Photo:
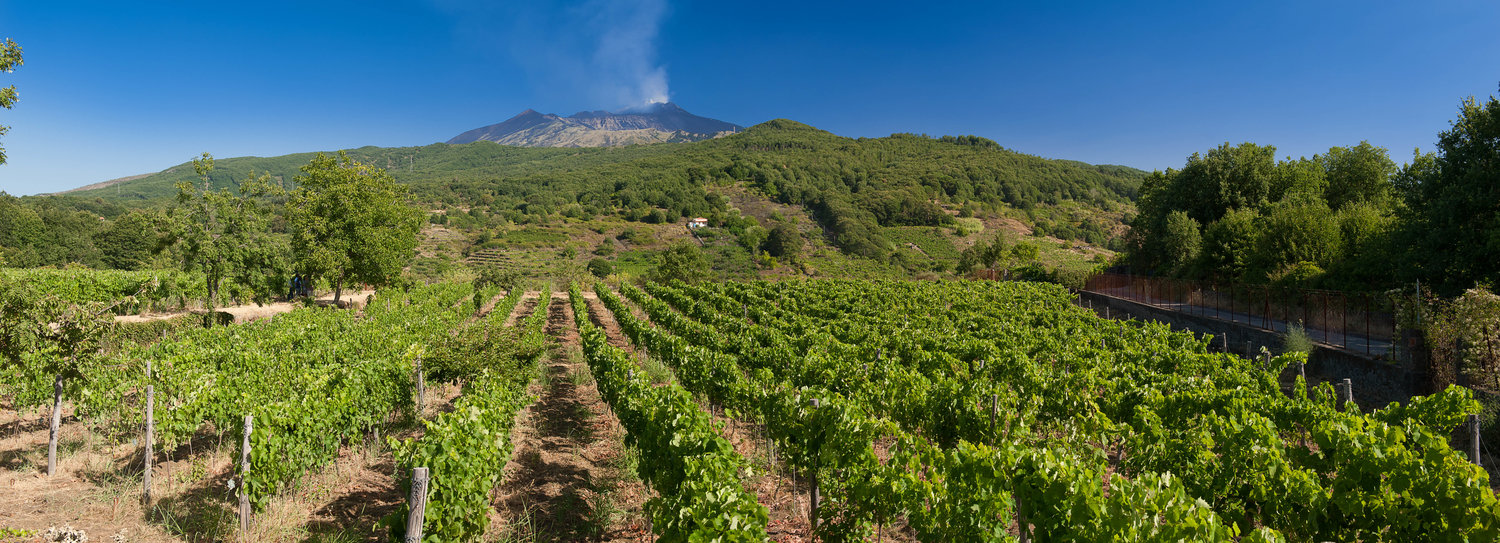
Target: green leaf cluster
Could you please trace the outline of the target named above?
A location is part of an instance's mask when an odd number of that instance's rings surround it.
[[[627,440],[640,450],[639,474],[659,493],[647,503],[653,530],[661,541],[765,541],[768,512],[742,484],[739,477],[748,464],[718,432],[710,416],[700,408],[689,393],[678,385],[653,386],[643,371],[638,371],[627,353],[609,344],[603,330],[591,323],[577,284],[570,288],[570,297],[588,363],[601,393],[627,431]]]

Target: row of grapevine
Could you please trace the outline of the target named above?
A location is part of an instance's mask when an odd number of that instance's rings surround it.
[[[309,470],[333,460],[341,443],[362,436],[385,422],[392,412],[412,409],[413,361],[424,346],[437,341],[461,323],[468,313],[453,306],[472,291],[468,284],[442,284],[414,289],[411,293],[383,292],[361,314],[325,308],[304,308],[267,321],[186,332],[170,340],[125,351],[91,375],[80,392],[80,409],[86,412],[116,412],[126,422],[140,419],[139,393],[148,383],[156,387],[156,428],[160,440],[170,445],[191,438],[206,422],[219,435],[238,436],[246,414],[255,417],[249,456],[251,467],[243,483],[254,506],[262,508],[267,498]]]
[[[806,365],[796,354],[782,350],[783,363],[760,366],[698,391],[740,412],[758,415],[792,467],[811,475],[828,500],[820,514],[819,536],[830,541],[867,537],[871,525],[905,519],[921,539],[937,541],[987,541],[1007,538],[1014,516],[1035,527],[1035,533],[1064,540],[1093,540],[1159,538],[1226,541],[1235,539],[1241,531],[1225,523],[1203,504],[1186,498],[1181,482],[1167,475],[1128,480],[1116,478],[1104,486],[1106,463],[1099,457],[1079,458],[1057,447],[1032,447],[1012,442],[993,447],[962,442],[954,449],[944,449],[886,419],[871,416],[864,405],[820,386],[793,386],[775,374],[778,369]],[[732,366],[740,357],[705,349],[637,320],[623,303],[601,286],[599,294],[634,340],[674,367],[685,385],[710,381],[682,375],[726,374],[725,360]],[[651,298],[640,298],[652,319],[691,328],[692,324]],[[743,345],[752,339],[737,337],[704,342]],[[1247,540],[1275,540],[1273,532],[1255,531]],[[876,442],[894,443],[882,456],[875,451]],[[1056,499],[1058,492],[1066,492],[1067,500]],[[719,334],[696,327],[696,333]]]
[[[132,296],[136,297],[134,302],[116,305],[117,314],[130,314],[142,311],[188,307],[200,303],[206,297],[207,291],[202,274],[171,270],[146,270],[142,271],[98,270],[82,268],[0,268],[0,282],[24,285],[40,293],[46,293],[76,304],[95,302],[114,304]]]
[[[643,372],[638,372],[628,353],[610,345],[602,329],[589,322],[587,308],[577,285],[570,286],[570,297],[584,353],[600,392],[627,431],[627,440],[640,450],[639,474],[660,494],[646,503],[654,533],[665,542],[702,541],[765,541],[768,512],[742,484],[739,475],[748,463],[719,432],[711,417],[698,406],[688,392],[677,385],[653,386]]]
[[[489,498],[511,456],[514,447],[509,438],[516,414],[535,399],[526,392],[527,385],[538,373],[539,363],[545,352],[546,305],[541,305],[514,328],[503,327],[513,307],[519,302],[523,289],[516,288],[481,321],[458,331],[452,338],[432,347],[434,366],[422,366],[431,375],[443,375],[448,380],[460,379],[466,384],[453,409],[425,423],[421,439],[387,439],[396,460],[395,480],[400,481],[401,495],[409,493],[411,467],[427,467],[431,479],[423,520],[423,541],[471,541],[482,535],[488,526]],[[403,537],[409,511],[403,508],[387,519],[394,540]],[[550,291],[544,289],[540,300],[550,300]]]
[[[889,337],[938,350],[955,344],[987,354],[1019,346],[1034,360],[1046,360],[1050,376],[1026,386],[1069,401],[1073,414],[1053,412],[1046,415],[1075,419],[1081,432],[1072,435],[1123,458],[1116,465],[1123,474],[1172,473],[1182,477],[1191,495],[1244,526],[1268,525],[1300,539],[1414,540],[1424,538],[1493,538],[1500,534],[1500,511],[1486,474],[1449,447],[1445,437],[1477,406],[1467,390],[1458,387],[1365,415],[1349,404],[1340,410],[1327,383],[1310,390],[1299,382],[1292,397],[1283,396],[1275,379],[1290,358],[1277,359],[1270,367],[1206,351],[1207,339],[1168,331],[1164,326],[1101,320],[1068,303],[1063,289],[1031,285],[817,282],[805,284],[724,285],[725,289],[760,293],[761,307],[775,307],[780,320],[794,319],[848,339],[890,345]],[[966,378],[999,379],[1037,375],[1031,371],[999,374],[972,372]],[[964,307],[975,300],[991,305]]]

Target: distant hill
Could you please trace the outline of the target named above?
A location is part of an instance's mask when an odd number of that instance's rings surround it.
[[[846,138],[793,121],[778,118],[726,136],[700,141],[594,148],[532,148],[501,145],[488,141],[395,148],[363,147],[346,151],[356,160],[385,169],[412,188],[413,195],[431,209],[462,210],[464,223],[487,228],[604,219],[656,224],[679,222],[684,217],[732,216],[728,195],[802,209],[823,233],[828,244],[849,254],[886,262],[909,246],[903,237],[941,227],[969,231],[982,219],[991,227],[1010,220],[1016,231],[1108,248],[1119,246],[1124,218],[1134,214],[1134,201],[1145,173],[1133,168],[1044,158],[1013,151],[983,137],[897,134],[881,138]],[[145,177],[67,194],[70,199],[133,207],[161,207],[171,203],[177,182],[196,180],[190,162]],[[218,158],[211,183],[230,188],[253,173],[269,173],[289,184],[314,153],[270,157]]]
[[[580,112],[568,117],[542,113],[529,109],[503,122],[467,131],[448,140],[447,144],[462,144],[486,141],[521,147],[608,147],[652,143],[697,141],[743,130],[739,125],[691,114],[674,103],[666,102],[614,112],[598,111]]]

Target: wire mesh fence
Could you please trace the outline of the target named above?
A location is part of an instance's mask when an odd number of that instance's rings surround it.
[[[1107,295],[1190,315],[1227,321],[1282,333],[1300,325],[1311,340],[1322,344],[1373,357],[1389,355],[1396,330],[1393,305],[1385,293],[1355,293],[1325,290],[1288,288],[1263,285],[1223,284],[1209,282],[1100,272],[1088,278],[1083,290]]]

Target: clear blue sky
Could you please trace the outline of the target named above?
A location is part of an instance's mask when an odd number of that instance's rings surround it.
[[[1405,163],[1414,147],[1430,148],[1465,96],[1496,94],[1500,76],[1500,2],[1139,2],[1030,2],[1012,7],[1000,2],[744,2],[657,0],[571,2],[435,0],[404,2],[52,2],[0,0],[0,34],[24,46],[26,65],[0,80],[19,89],[17,108],[0,112],[10,163],[0,167],[0,190],[16,194],[48,192],[166,168],[206,151],[225,157],[358,147],[431,144],[529,108],[565,114],[588,109],[618,109],[662,92],[691,112],[746,125],[787,117],[843,135],[877,137],[896,132],[982,135],[1023,153],[1153,169],[1180,166],[1187,155],[1230,140],[1277,145],[1279,155],[1302,156],[1368,139]]]

